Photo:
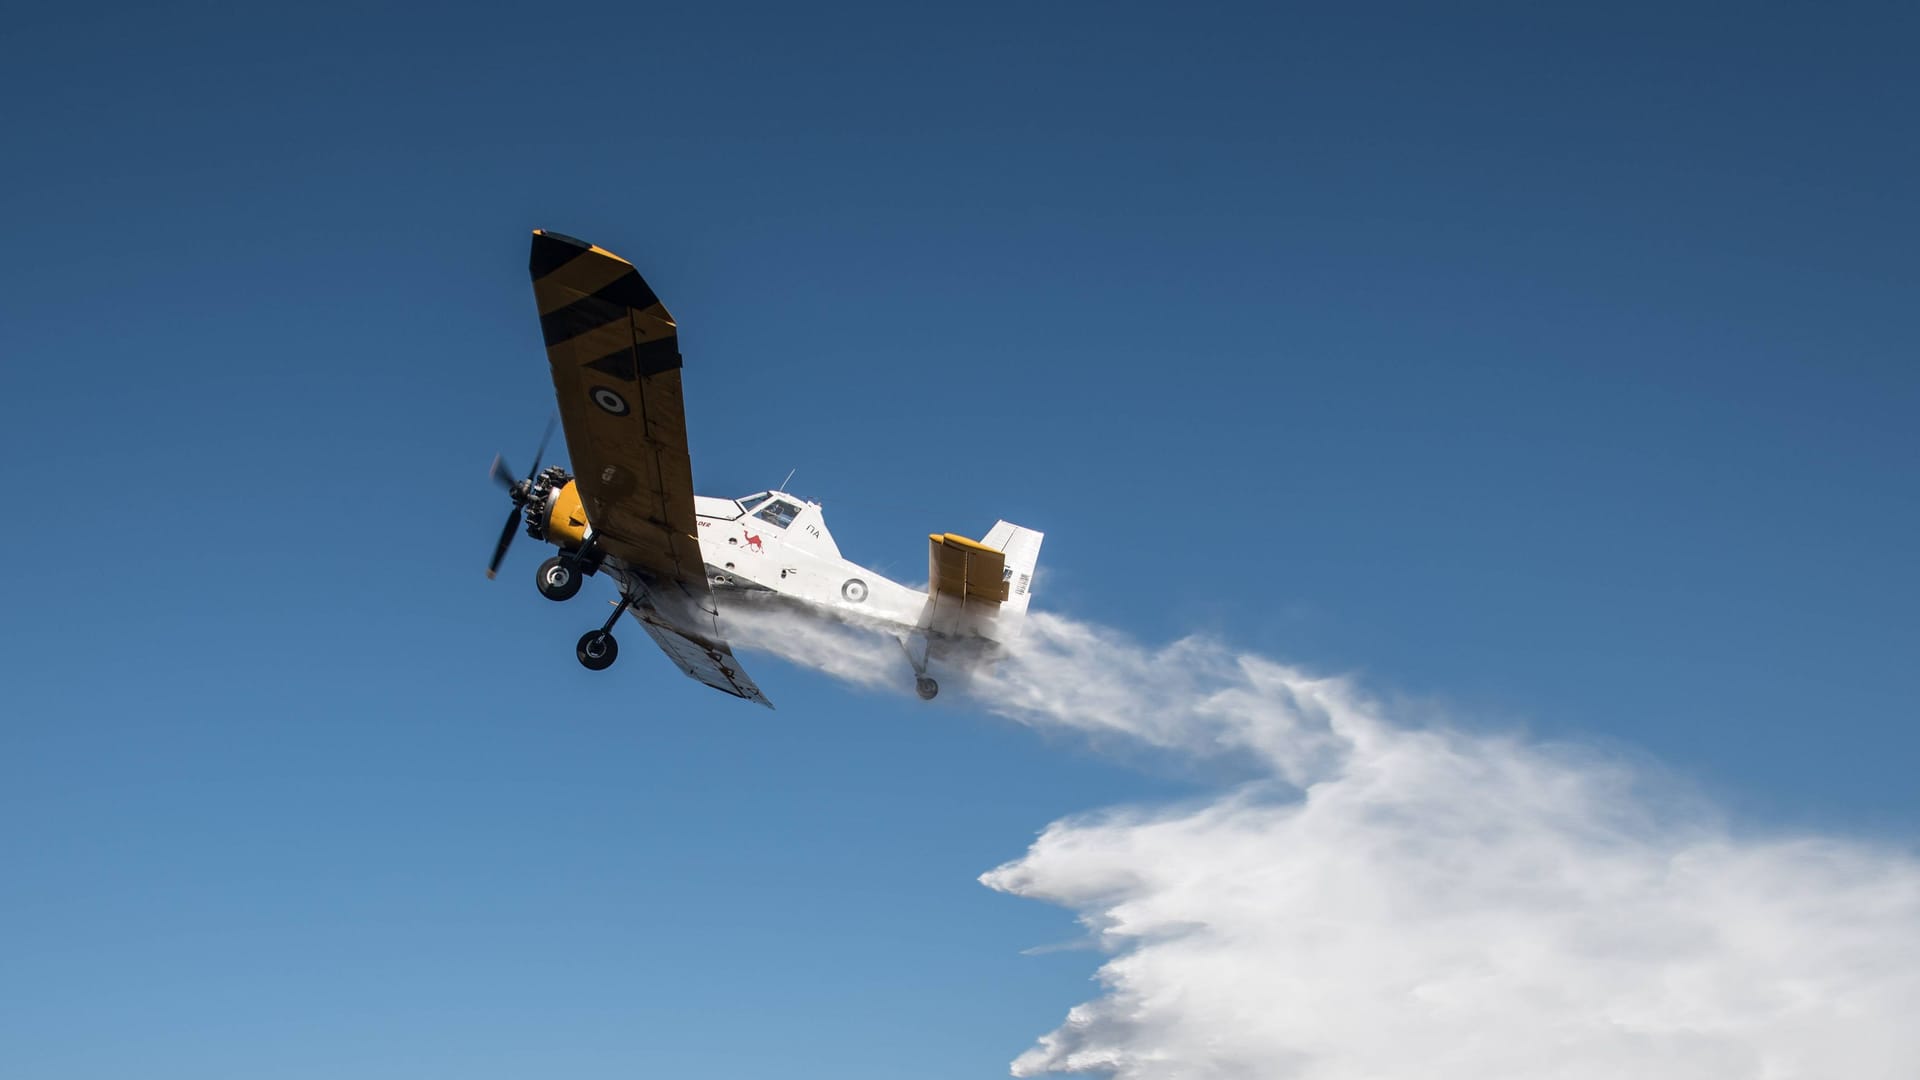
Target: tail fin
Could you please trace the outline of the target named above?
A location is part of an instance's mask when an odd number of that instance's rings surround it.
[[[1032,581],[1044,533],[999,520],[981,542],[986,546],[1001,551],[1005,558],[1005,573],[1008,586],[1007,597],[1001,606],[1001,618],[1004,623],[1010,615],[1016,623],[1025,613],[1031,597]]]

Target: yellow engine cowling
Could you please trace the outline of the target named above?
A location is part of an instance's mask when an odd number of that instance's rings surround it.
[[[576,484],[569,481],[553,493],[548,503],[545,537],[547,541],[568,549],[577,548],[584,542],[589,525]]]

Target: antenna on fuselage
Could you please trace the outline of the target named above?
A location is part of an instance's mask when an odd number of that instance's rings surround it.
[[[792,477],[797,471],[797,466],[789,472],[778,490],[784,493],[787,489],[787,485],[790,481]]]

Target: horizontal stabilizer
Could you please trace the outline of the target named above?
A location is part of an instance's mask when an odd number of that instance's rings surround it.
[[[929,592],[936,595],[943,594],[964,601],[978,601],[997,605],[1007,601],[1009,594],[1005,556],[1001,551],[957,534],[930,534]]]

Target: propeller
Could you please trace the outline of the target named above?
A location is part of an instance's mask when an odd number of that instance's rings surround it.
[[[514,472],[501,455],[496,454],[489,471],[490,478],[507,490],[513,502],[487,570],[487,577],[491,580],[495,577],[516,533],[521,513],[534,479],[539,473],[542,460],[555,426],[555,418],[550,417],[537,449],[531,469],[524,480],[516,481],[512,479]]]

